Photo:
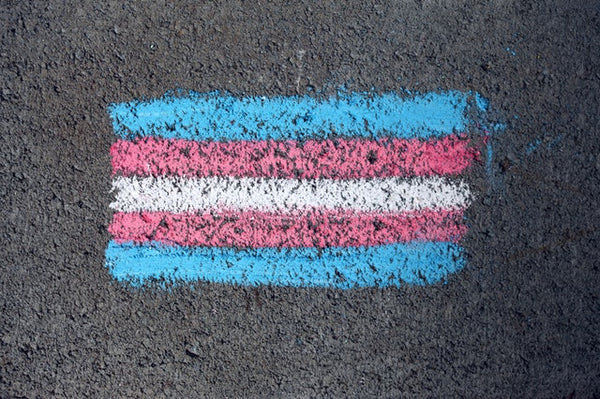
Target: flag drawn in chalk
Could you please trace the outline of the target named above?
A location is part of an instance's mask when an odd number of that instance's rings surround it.
[[[394,94],[343,94],[325,99],[307,96],[279,97],[244,97],[215,93],[191,93],[185,97],[166,95],[160,99],[114,104],[108,108],[118,140],[111,147],[115,201],[109,206],[115,211],[109,229],[112,238],[106,251],[106,265],[117,280],[141,283],[154,278],[190,281],[199,280],[229,284],[348,288],[374,286],[378,287],[435,283],[463,267],[465,262],[460,241],[467,230],[463,216],[473,197],[469,187],[461,176],[480,155],[481,138],[467,115],[474,94],[451,91],[409,96]]]

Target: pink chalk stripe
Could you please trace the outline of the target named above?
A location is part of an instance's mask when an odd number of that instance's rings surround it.
[[[438,241],[457,242],[464,234],[467,228],[462,222],[463,210],[417,211],[413,212],[393,213],[358,212],[339,210],[315,210],[285,214],[246,210],[171,214],[166,212],[115,213],[109,230],[117,243],[133,242],[138,243],[156,241],[168,244],[187,246],[205,246],[251,248],[266,247],[345,247],[368,246],[414,241]]]
[[[384,139],[380,140],[352,139],[293,141],[251,141],[215,142],[178,139],[142,138],[134,141],[120,140],[113,144],[111,148],[113,175],[162,176],[166,175],[203,177],[218,176],[292,178],[320,178],[343,179],[380,177],[411,176],[455,175],[460,173],[479,157],[480,151],[465,135],[450,135],[442,138],[425,141],[417,139]]]

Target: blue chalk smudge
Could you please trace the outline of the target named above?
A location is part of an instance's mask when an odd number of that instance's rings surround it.
[[[123,139],[151,136],[200,140],[247,140],[324,138],[337,136],[368,137],[424,138],[445,136],[457,131],[463,132],[470,122],[467,118],[468,98],[473,94],[454,91],[404,97],[394,93],[375,94],[369,93],[341,93],[334,97],[320,99],[310,96],[240,97],[216,92],[204,94],[192,92],[187,97],[178,97],[168,94],[159,99],[140,102],[136,101],[109,105],[109,112],[113,122],[114,132]],[[478,105],[483,102],[479,96]]]
[[[493,176],[493,150],[491,140],[489,140],[486,147],[487,151],[486,168],[488,175],[489,176]]]
[[[552,136],[546,132],[543,137],[539,137],[527,144],[525,151],[528,156],[538,149],[542,144],[544,139],[548,139]],[[563,135],[559,135],[555,137],[550,142],[545,145],[546,149],[550,150],[558,144],[563,139]]]
[[[540,146],[542,142],[540,138],[536,138],[536,139],[528,144],[526,150],[526,154],[529,155],[535,151]]]
[[[495,133],[499,133],[505,130],[507,126],[506,124],[502,123],[497,123],[493,125],[493,129]]]
[[[489,108],[489,100],[478,93],[475,93],[475,99],[477,107],[482,111],[487,112]]]
[[[559,135],[551,141],[547,146],[548,149],[551,149],[557,145],[562,140],[564,136],[563,135]]]
[[[150,280],[163,277],[170,281],[204,281],[229,284],[310,287],[325,287],[345,289],[360,287],[398,287],[404,283],[422,285],[443,281],[448,274],[458,271],[464,267],[463,248],[456,244],[447,242],[415,242],[368,247],[334,248],[319,249],[307,248],[280,249],[274,248],[241,249],[206,247],[170,247],[158,243],[138,245],[132,243],[120,244],[110,241],[106,253],[106,263],[111,273],[117,280],[138,285]]]
[[[497,122],[489,128],[485,125],[480,126],[486,134],[486,162],[485,166],[489,184],[488,189],[488,194],[495,190],[498,183],[495,172],[493,159],[494,157],[493,144],[495,137],[506,129],[506,124]],[[476,100],[478,104],[479,108],[487,112],[489,109],[489,104],[488,100],[482,97],[480,103],[476,95]]]

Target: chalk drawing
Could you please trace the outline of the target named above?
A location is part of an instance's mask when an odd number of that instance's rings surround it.
[[[490,107],[489,101],[478,93],[475,93],[476,110],[480,113],[480,118],[476,123],[483,136],[483,143],[485,144],[486,152],[486,165],[485,165],[488,183],[488,196],[499,186],[499,178],[498,180],[494,164],[494,146],[495,136],[506,129],[506,124],[491,120],[489,115]]]
[[[333,247],[324,249],[308,248],[267,248],[243,249],[224,247],[184,247],[159,244],[117,244],[110,242],[106,254],[113,276],[119,280],[142,281],[152,277],[164,276],[170,279],[187,281],[202,280],[214,282],[246,285],[267,284],[282,286],[291,286],[349,288],[374,286],[378,287],[399,286],[402,282],[420,285],[440,281],[448,274],[461,269],[464,265],[463,250],[459,245],[449,242],[416,241],[412,242],[374,246],[341,248]]]
[[[469,204],[470,191],[466,183],[459,180],[454,182],[442,177],[415,178],[353,179],[346,180],[312,179],[239,178],[231,177],[190,178],[184,177],[149,177],[145,178],[131,177],[116,177],[113,181],[113,190],[117,192],[116,199],[111,205],[114,210],[123,212],[163,211],[176,213],[217,209],[240,210],[250,209],[287,212],[299,209],[339,209],[354,210],[366,212],[371,211],[399,212],[426,209],[447,209],[464,208]]]
[[[537,138],[531,142],[527,145],[526,152],[527,155],[529,155],[535,151],[542,143],[542,140],[539,138]]]
[[[158,99],[110,105],[109,110],[117,140],[111,148],[114,200],[110,205],[114,212],[109,231],[113,238],[106,251],[106,265],[117,280],[140,284],[159,277],[174,281],[204,281],[228,284],[342,288],[379,287],[436,283],[464,267],[465,262],[460,240],[468,230],[463,215],[475,196],[462,176],[481,156],[485,135],[470,118],[472,107],[486,113],[488,102],[478,94],[450,91],[424,94],[370,93],[344,93],[324,99],[317,96],[242,97],[224,93],[166,95]]]
[[[546,132],[543,136],[537,137],[526,146],[525,151],[526,155],[528,156],[532,154],[536,151],[545,143],[545,149],[552,150],[556,145],[562,141],[563,135],[554,136]]]
[[[149,136],[154,137],[220,141],[235,140],[299,140],[342,136],[376,138],[380,137],[415,138],[443,137],[456,131],[463,132],[469,123],[465,111],[469,94],[452,91],[414,96],[408,99],[392,92],[381,95],[359,94],[343,94],[325,99],[306,96],[298,97],[238,97],[216,93],[201,94],[193,93],[186,97],[166,96],[160,99],[143,102],[137,101],[111,105],[109,111],[113,120],[113,127],[116,134],[125,139]]]
[[[424,141],[417,139],[361,139],[307,140],[300,142],[291,140],[237,141],[219,142],[172,139],[145,138],[137,141],[119,140],[111,147],[113,174],[127,176],[189,176],[202,177],[217,176],[296,178],[312,179],[319,178],[341,179],[409,176],[457,175],[464,171],[478,155],[478,150],[463,136],[449,135],[443,138]]]

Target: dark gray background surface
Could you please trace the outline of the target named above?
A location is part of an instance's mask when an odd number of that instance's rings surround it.
[[[598,1],[413,1],[384,3],[319,1],[298,3],[161,1],[157,2],[0,1],[0,253],[0,397],[376,397],[600,397],[599,203],[600,134],[600,5]],[[444,285],[346,291],[263,287],[249,288],[208,284],[164,290],[132,290],[115,283],[103,265],[110,211],[110,144],[115,140],[106,108],[109,103],[156,97],[176,88],[200,91],[227,90],[240,94],[291,95],[316,91],[331,95],[343,86],[349,91],[410,89],[420,91],[451,89],[481,92],[504,118],[508,128],[493,139],[494,155],[491,171],[478,166],[468,178],[481,193],[469,211],[470,232],[464,242],[471,262]]]

